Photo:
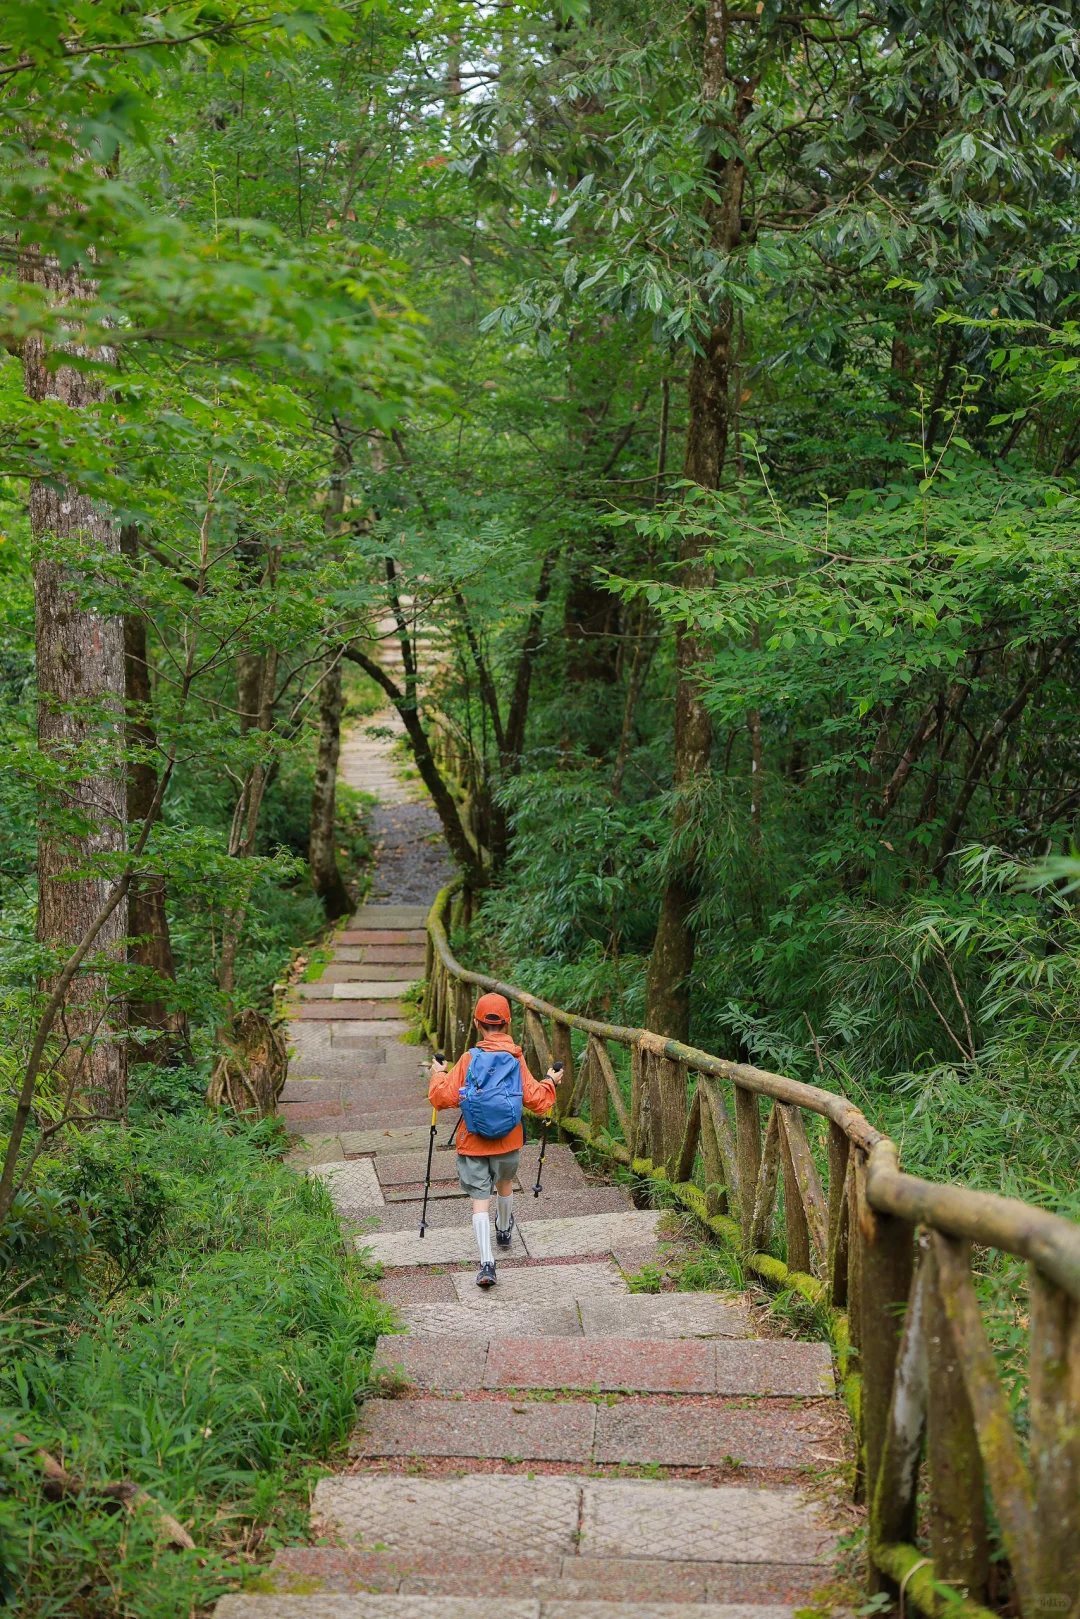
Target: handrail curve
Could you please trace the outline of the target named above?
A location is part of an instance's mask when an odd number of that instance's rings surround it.
[[[1018,1611],[1027,1619],[1051,1609],[1080,1617],[1080,1224],[1019,1200],[902,1172],[897,1147],[844,1096],[749,1065],[730,1061],[652,1032],[570,1013],[510,983],[462,967],[451,951],[445,919],[461,878],[442,889],[429,912],[423,1019],[431,1038],[456,1058],[468,1045],[473,990],[497,992],[525,1010],[525,1058],[537,1072],[558,1058],[565,1066],[554,1115],[561,1131],[625,1166],[688,1210],[718,1238],[741,1249],[744,1264],[771,1285],[792,1289],[825,1308],[860,1449],[856,1495],[869,1505],[869,1592],[906,1588],[907,1599],[931,1619],[985,1619],[992,1549],[984,1494],[992,1498],[1000,1542],[994,1557],[1010,1571]],[[1029,1396],[1026,1434],[1017,1435],[983,1322],[971,1269],[972,1245],[1029,1261]],[[804,1110],[828,1121],[826,1187],[803,1118]],[[631,1096],[629,1110],[607,1048],[610,1041],[631,1050]],[[786,1258],[768,1252],[782,1193]],[[922,1490],[929,1494],[928,1535],[916,1546]],[[576,1078],[572,1030],[588,1037]],[[760,1098],[772,1103],[763,1132]],[[612,1107],[623,1139],[608,1128]]]
[[[452,954],[441,914],[457,886],[455,882],[439,893],[429,916],[427,927],[443,966],[458,981],[501,995],[531,1010],[581,1032],[627,1045],[642,1045],[669,1060],[683,1063],[690,1070],[733,1082],[756,1093],[824,1116],[844,1131],[850,1142],[868,1153],[867,1195],[874,1209],[912,1221],[928,1222],[952,1235],[1029,1259],[1080,1302],[1080,1225],[1017,1199],[923,1179],[899,1171],[897,1146],[869,1123],[862,1111],[841,1095],[752,1066],[731,1061],[636,1027],[611,1024],[564,1011],[518,987],[463,967]]]

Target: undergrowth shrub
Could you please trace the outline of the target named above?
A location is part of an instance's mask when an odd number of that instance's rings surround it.
[[[60,1614],[171,1619],[206,1605],[238,1578],[239,1566],[306,1528],[309,1483],[351,1428],[376,1337],[386,1324],[386,1311],[343,1246],[337,1220],[322,1184],[297,1177],[280,1163],[276,1125],[232,1128],[198,1112],[128,1129],[100,1129],[43,1174],[64,1192],[39,1192],[38,1207],[74,1216],[79,1236],[62,1286],[56,1265],[51,1293],[27,1300],[28,1265],[39,1258],[7,1223],[0,1235],[7,1271],[0,1289],[0,1559],[15,1610],[33,1619]],[[88,1490],[73,1500],[48,1502],[33,1451],[47,1450],[88,1485],[130,1477],[190,1531],[198,1552],[167,1550],[150,1507],[116,1514]]]

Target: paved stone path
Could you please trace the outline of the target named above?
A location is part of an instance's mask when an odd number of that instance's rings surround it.
[[[634,1209],[625,1191],[589,1177],[568,1145],[549,1146],[540,1198],[532,1197],[539,1148],[528,1143],[518,1172],[515,1239],[492,1292],[478,1291],[470,1206],[457,1187],[454,1158],[445,1146],[454,1117],[441,1116],[426,1237],[417,1235],[428,1141],[427,1049],[406,1043],[402,994],[423,974],[425,912],[446,875],[445,855],[431,839],[431,809],[411,798],[393,766],[390,739],[350,740],[342,751],[348,780],[376,792],[387,809],[372,898],[337,936],[333,964],[297,995],[290,1035],[293,1054],[282,1106],[298,1169],[324,1180],[348,1237],[384,1266],[380,1289],[396,1308],[399,1332],[380,1338],[347,1472],[319,1482],[313,1501],[313,1546],[279,1551],[269,1574],[277,1592],[230,1596],[218,1603],[218,1619],[472,1619],[496,1598],[501,1619],[787,1619],[829,1580],[837,1535],[804,1483],[841,1459],[844,1426],[827,1345],[756,1339],[745,1304],[712,1294],[634,1293],[626,1280],[663,1250],[656,1213]]]

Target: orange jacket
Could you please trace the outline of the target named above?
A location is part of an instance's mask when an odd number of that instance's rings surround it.
[[[556,1092],[554,1083],[546,1078],[537,1083],[526,1065],[521,1051],[509,1033],[497,1032],[484,1035],[479,1043],[481,1049],[492,1051],[511,1051],[518,1057],[522,1080],[523,1100],[526,1107],[537,1113],[546,1113],[554,1106]],[[525,1140],[521,1122],[504,1137],[498,1140],[478,1136],[468,1131],[462,1120],[456,1131],[455,1143],[457,1152],[467,1156],[481,1156],[505,1154],[520,1148]],[[467,1050],[446,1074],[432,1074],[429,1089],[429,1101],[437,1110],[452,1109],[459,1106],[459,1092],[464,1084],[472,1053]]]

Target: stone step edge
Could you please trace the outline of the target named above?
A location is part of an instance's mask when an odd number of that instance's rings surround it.
[[[668,1603],[686,1619],[708,1601],[716,1605],[750,1605],[756,1612],[764,1605],[803,1605],[831,1579],[830,1569],[807,1564],[718,1562],[710,1565],[645,1558],[591,1558],[586,1555],[536,1558],[525,1554],[501,1560],[496,1570],[489,1559],[467,1554],[454,1558],[451,1567],[445,1554],[422,1552],[411,1554],[321,1545],[288,1547],[278,1550],[266,1574],[271,1581],[302,1581],[302,1591],[379,1592],[418,1595],[470,1594],[481,1586],[495,1595],[567,1601],[605,1601],[617,1590],[622,1593],[620,1607],[647,1592],[647,1601]],[[335,1580],[334,1586],[314,1583]]]
[[[406,1381],[427,1392],[580,1391],[706,1395],[722,1399],[767,1398],[814,1400],[831,1399],[837,1394],[829,1346],[721,1337],[611,1339],[586,1335],[559,1337],[508,1333],[501,1336],[467,1338],[451,1335],[386,1334],[379,1337],[372,1363],[372,1375],[392,1376],[399,1367]],[[516,1357],[523,1363],[521,1380],[505,1381],[498,1373]],[[445,1368],[447,1380],[419,1382],[410,1372],[433,1377]],[[547,1360],[552,1374],[540,1381],[535,1372]],[[580,1368],[583,1360],[593,1376],[585,1382]],[[676,1386],[692,1379],[699,1386]],[[641,1367],[635,1376],[627,1362]]]
[[[222,1597],[214,1610],[219,1619],[311,1619],[392,1619],[403,1613],[410,1619],[475,1619],[478,1599],[457,1595],[417,1595],[406,1593],[304,1593],[293,1594],[241,1593]],[[582,1599],[520,1597],[502,1600],[499,1611],[502,1619],[586,1619],[684,1619],[687,1603],[622,1602]],[[694,1602],[694,1619],[793,1619],[794,1608],[782,1604]]]

